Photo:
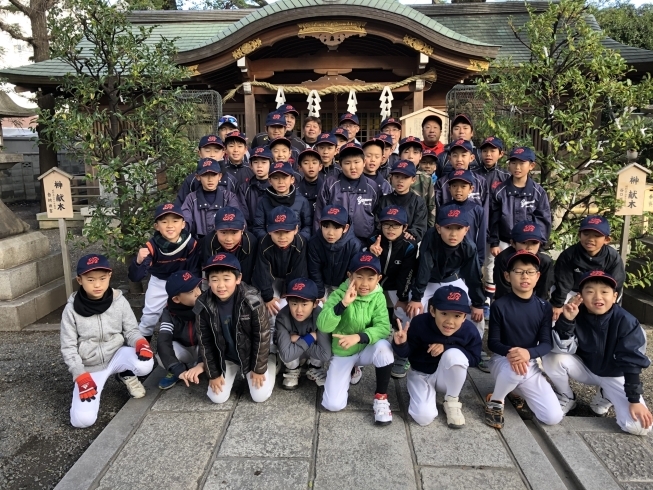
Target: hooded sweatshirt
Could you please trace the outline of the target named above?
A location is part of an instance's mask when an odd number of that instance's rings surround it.
[[[138,329],[138,324],[130,305],[119,289],[113,289],[113,304],[103,313],[85,317],[76,312],[74,306],[74,299],[78,292],[74,293],[69,297],[63,312],[60,330],[61,348],[62,356],[74,380],[85,372],[93,373],[107,368],[115,352],[125,345],[134,346],[138,340],[143,338]]]

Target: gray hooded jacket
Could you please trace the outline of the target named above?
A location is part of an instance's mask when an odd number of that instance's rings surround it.
[[[114,289],[113,303],[103,314],[85,317],[76,313],[73,306],[74,297],[77,293],[71,295],[63,312],[60,331],[62,357],[74,379],[85,372],[93,373],[105,369],[118,349],[124,345],[134,346],[139,339],[143,338],[138,329],[138,324],[134,314],[128,302],[123,296],[120,290]]]

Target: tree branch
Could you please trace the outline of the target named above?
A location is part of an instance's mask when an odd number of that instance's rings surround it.
[[[29,17],[30,16],[34,13],[33,9],[23,4],[18,0],[8,0],[15,8],[24,14]]]
[[[25,36],[22,32],[18,24],[10,24],[0,21],[0,30],[1,30],[7,33],[14,39],[23,41],[28,43],[31,45],[33,42],[33,38]]]

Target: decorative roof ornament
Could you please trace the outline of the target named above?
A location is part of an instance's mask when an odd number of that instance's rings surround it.
[[[406,35],[403,39],[403,43],[408,46],[415,50],[428,56],[432,55],[434,50],[433,47],[424,42],[420,40]]]
[[[390,87],[386,86],[383,90],[379,98],[381,102],[380,106],[381,110],[380,114],[382,120],[388,118],[391,114],[392,102],[394,98],[391,91]]]
[[[320,117],[319,112],[321,108],[320,104],[321,100],[317,90],[311,90],[307,98],[308,110],[308,116]]]
[[[299,31],[298,38],[312,37],[317,38],[331,50],[336,50],[338,46],[346,39],[352,36],[366,36],[367,33],[365,29],[366,22],[346,21],[316,21],[298,24]]]
[[[261,39],[259,38],[247,42],[243,44],[237,49],[232,52],[233,58],[237,60],[253,52],[260,47],[261,47],[262,43]]]
[[[279,86],[277,90],[275,101],[277,103],[276,108],[278,108],[282,105],[285,104],[286,100],[284,92],[283,86]]]
[[[357,100],[355,90],[351,89],[349,93],[348,101],[347,112],[356,114],[357,110]]]

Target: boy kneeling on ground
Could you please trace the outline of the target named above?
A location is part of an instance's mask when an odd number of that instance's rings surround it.
[[[614,405],[617,423],[624,432],[645,436],[651,429],[653,418],[642,397],[643,389],[640,377],[641,370],[650,366],[650,361],[646,355],[646,335],[636,318],[617,304],[618,282],[606,272],[597,270],[584,273],[579,283],[580,293],[564,306],[562,314],[555,323],[553,335],[555,350],[542,358],[545,371],[553,384],[563,412],[567,413],[576,406],[576,398],[569,384],[569,377],[581,383],[598,387],[596,395],[589,406],[595,414],[602,416]]]
[[[92,253],[81,258],[77,265],[77,279],[81,289],[71,295],[63,312],[61,324],[61,352],[75,383],[70,414],[71,423],[74,427],[83,428],[92,426],[97,418],[102,390],[110,375],[130,370],[135,375],[122,378],[133,397],[139,398],[145,396],[145,390],[136,376],[148,375],[153,367],[153,353],[148,342],[139,331],[137,321],[129,304],[120,291],[109,287],[112,270],[106,257]]]

